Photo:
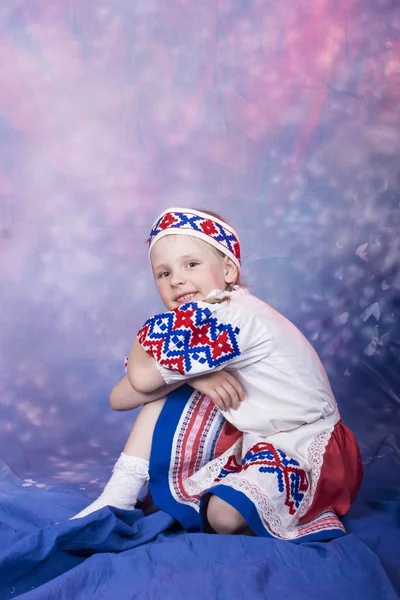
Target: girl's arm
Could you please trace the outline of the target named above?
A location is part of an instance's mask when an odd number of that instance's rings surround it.
[[[203,303],[188,303],[183,306],[152,317],[140,329],[133,345],[128,365],[128,376],[134,388],[145,393],[154,391],[163,385],[186,381],[189,385],[191,378],[222,370],[226,367],[235,370],[256,363],[269,355],[272,350],[272,338],[263,321],[247,310],[229,305],[220,305],[212,309]]]
[[[232,374],[224,370],[212,373],[209,373],[199,377],[193,377],[188,382],[192,388],[209,397],[216,405],[222,411],[232,408],[237,411],[241,401],[245,400],[245,393],[241,384]],[[161,399],[185,383],[185,381],[180,381],[170,384],[164,384],[154,391],[145,393],[139,392],[133,388],[126,374],[114,387],[111,392],[110,399],[110,404],[113,409],[121,411],[133,409],[147,403]]]
[[[168,385],[164,384],[153,392],[147,393],[137,392],[132,386],[126,374],[113,388],[110,395],[110,405],[113,410],[122,411],[130,410],[138,407],[142,405],[159,399],[167,395],[172,391],[181,386],[183,382],[179,382]]]
[[[142,348],[137,337],[135,339],[128,359],[127,372],[128,379],[132,388],[145,396],[150,393],[154,393],[158,394],[159,389],[165,386],[165,382],[155,364],[154,359]],[[153,400],[163,397],[164,393],[157,398],[153,398]]]

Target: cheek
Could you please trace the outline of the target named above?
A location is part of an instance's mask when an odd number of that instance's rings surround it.
[[[215,287],[219,287],[221,284],[221,282],[224,282],[224,277],[223,273],[224,272],[219,269],[213,269],[211,273],[210,274],[210,278],[213,282]]]
[[[168,309],[172,308],[170,305],[170,297],[169,292],[167,288],[166,281],[161,279],[156,284],[157,290],[160,298],[163,303],[167,308]]]

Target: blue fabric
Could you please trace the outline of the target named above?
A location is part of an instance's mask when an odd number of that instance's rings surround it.
[[[400,581],[397,565],[400,554],[400,489],[389,487],[375,488],[367,471],[365,490],[346,519],[346,526],[351,533],[327,543],[313,542],[296,545],[271,539],[240,536],[220,536],[201,533],[186,533],[165,513],[159,512],[146,516],[139,510],[129,512],[106,508],[81,520],[68,521],[88,500],[72,489],[26,487],[5,465],[0,472],[0,599],[7,600],[18,596],[31,600],[76,600],[120,598],[183,599],[189,596],[194,600],[218,598],[286,599],[292,597],[298,600],[356,600],[396,599]]]
[[[174,427],[178,422],[182,412],[182,408],[193,391],[188,385],[184,385],[168,396],[168,410],[165,410],[165,405],[158,418],[153,438],[151,455],[150,460],[150,488],[152,497],[156,506],[161,506],[170,514],[174,516],[187,531],[199,531],[202,526],[201,519],[198,513],[190,506],[177,504],[170,492],[168,478],[170,458],[174,431]]]

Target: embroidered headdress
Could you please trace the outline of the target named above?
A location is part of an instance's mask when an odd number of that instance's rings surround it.
[[[153,225],[151,229],[149,251],[150,252],[155,243],[164,236],[174,234],[184,234],[196,237],[212,245],[232,260],[239,270],[241,265],[240,258],[240,244],[238,235],[233,228],[223,221],[215,217],[197,210],[186,208],[167,208],[158,218]]]

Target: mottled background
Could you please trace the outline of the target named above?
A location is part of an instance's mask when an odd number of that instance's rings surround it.
[[[244,278],[250,289],[294,321],[313,343],[326,365],[344,417],[359,437],[365,464],[387,458],[400,467],[399,405],[400,215],[400,3],[396,0],[197,0],[9,0],[0,6],[0,456],[26,484],[43,486],[42,480],[85,488],[90,496],[103,483],[135,418],[135,413],[114,413],[107,404],[110,389],[123,373],[123,359],[140,324],[161,307],[152,282],[144,243],[155,216],[169,205],[184,205],[217,210],[240,231],[244,257]]]

